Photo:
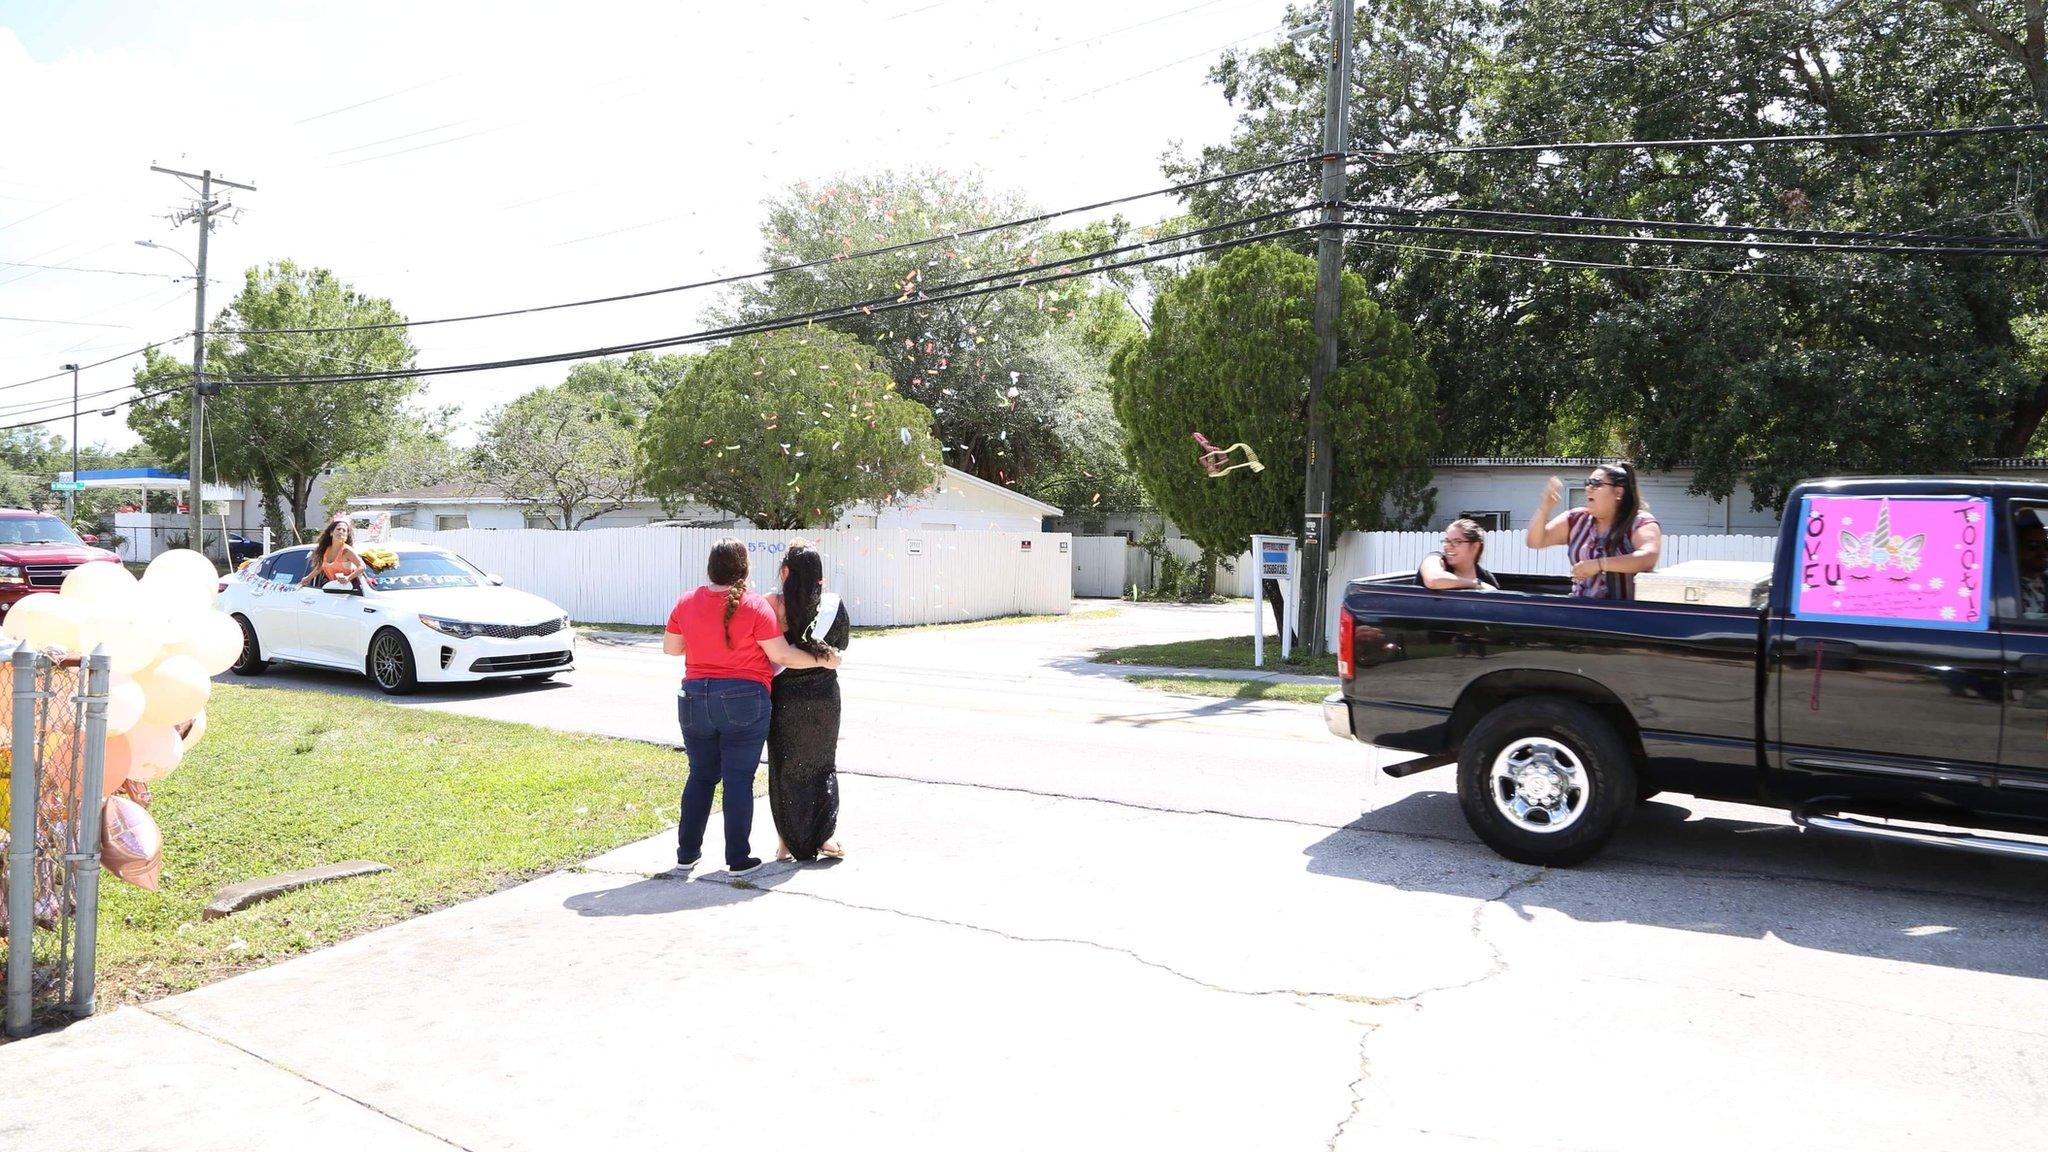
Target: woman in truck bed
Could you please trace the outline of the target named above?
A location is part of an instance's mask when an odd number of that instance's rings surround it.
[[[1572,563],[1572,597],[1595,599],[1634,599],[1634,575],[1655,569],[1661,544],[1661,527],[1641,499],[1634,467],[1625,461],[1595,467],[1585,483],[1587,506],[1552,516],[1563,497],[1563,483],[1556,477],[1550,478],[1525,538],[1531,549],[1567,545]]]
[[[1499,581],[1480,564],[1485,547],[1484,530],[1472,519],[1458,519],[1447,526],[1439,549],[1426,555],[1418,568],[1418,580],[1426,588],[1442,590],[1498,591]]]

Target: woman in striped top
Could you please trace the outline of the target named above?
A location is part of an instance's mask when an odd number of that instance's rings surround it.
[[[1593,599],[1633,599],[1635,574],[1655,569],[1661,545],[1661,528],[1641,498],[1634,466],[1622,460],[1594,468],[1586,483],[1586,507],[1552,515],[1563,497],[1563,482],[1552,476],[1525,537],[1531,549],[1567,544],[1572,562],[1572,596]]]

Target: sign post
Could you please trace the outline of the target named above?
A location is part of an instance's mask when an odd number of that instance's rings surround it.
[[[1253,613],[1254,667],[1264,667],[1265,580],[1272,579],[1281,581],[1284,608],[1283,615],[1288,622],[1296,618],[1300,595],[1300,548],[1295,537],[1256,535],[1251,538],[1251,548],[1257,579],[1252,603]],[[1281,659],[1291,657],[1293,631],[1284,625],[1280,629]]]

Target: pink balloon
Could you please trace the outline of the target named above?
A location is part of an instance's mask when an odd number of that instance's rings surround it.
[[[176,729],[167,725],[141,724],[119,738],[126,742],[128,754],[127,777],[131,779],[147,782],[157,780],[169,775],[182,760],[183,747]]]
[[[157,891],[163,860],[163,843],[160,829],[146,809],[126,796],[115,796],[105,801],[102,813],[101,853],[103,866],[119,878],[148,891]]]

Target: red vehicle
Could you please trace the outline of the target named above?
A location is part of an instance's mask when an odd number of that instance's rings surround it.
[[[37,591],[58,591],[67,573],[83,563],[120,562],[116,554],[87,544],[59,518],[46,513],[0,508],[0,620],[23,597]]]

